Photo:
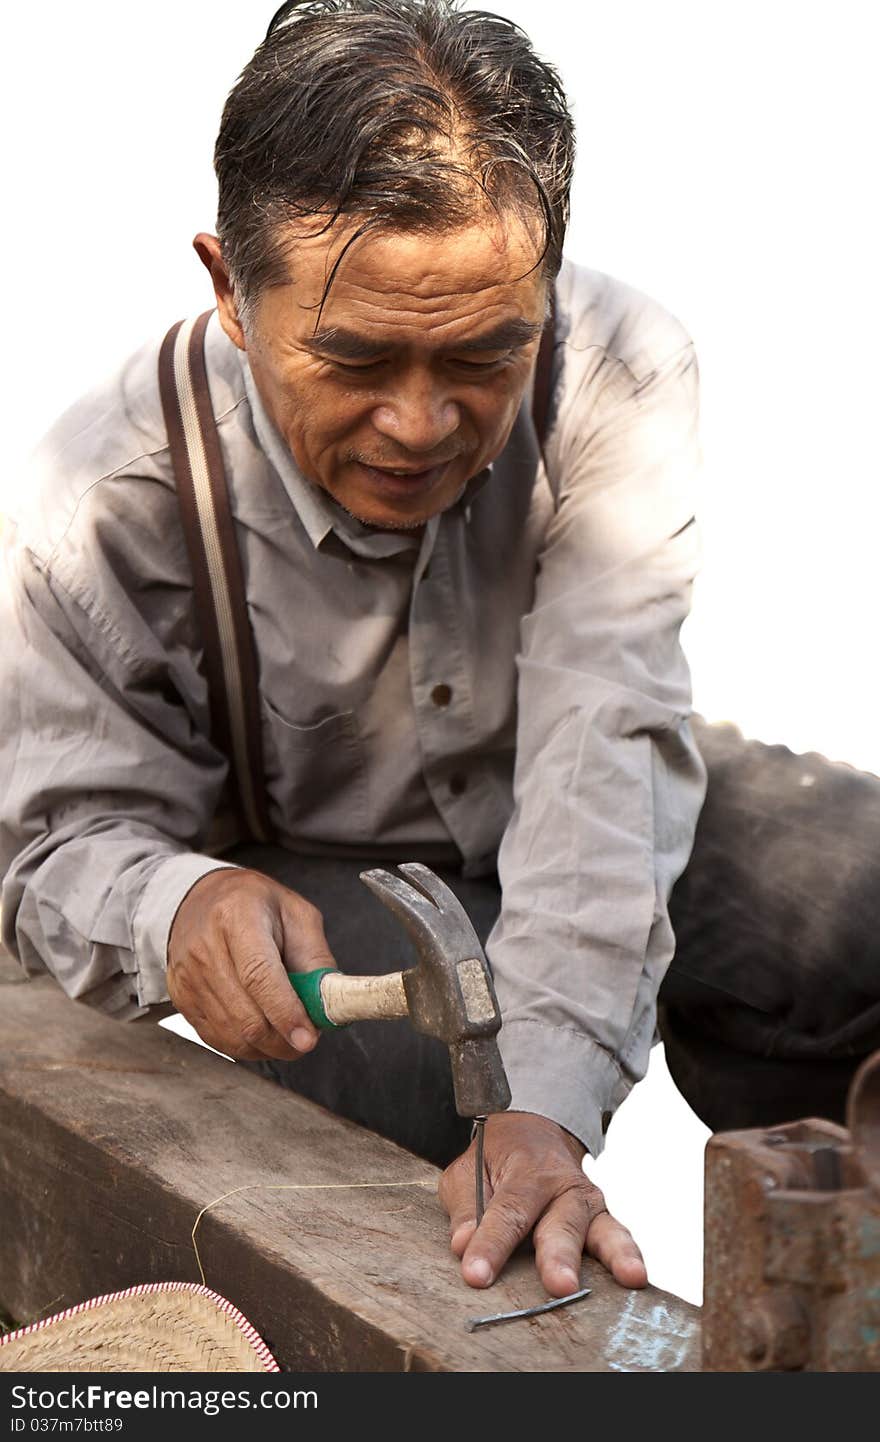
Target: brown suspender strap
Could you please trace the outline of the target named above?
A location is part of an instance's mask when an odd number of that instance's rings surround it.
[[[205,672],[209,690],[212,740],[229,759],[242,820],[253,839],[265,842],[272,838],[264,787],[257,662],[246,604],[240,557],[235,536],[220,445],[211,402],[204,356],[204,336],[212,312],[207,312],[194,322],[178,322],[166,335],[159,357],[159,384],[181,514],[194,583],[194,602],[203,643]]]

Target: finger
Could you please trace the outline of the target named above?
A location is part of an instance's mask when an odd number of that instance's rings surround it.
[[[465,1248],[462,1259],[462,1274],[466,1282],[475,1287],[486,1287],[491,1285],[512,1253],[529,1235],[547,1200],[541,1186],[521,1172],[512,1174],[497,1186],[482,1219]]]
[[[566,1296],[580,1287],[582,1260],[586,1238],[594,1218],[604,1211],[605,1204],[601,1192],[590,1184],[583,1185],[577,1182],[560,1194],[549,1206],[535,1228],[534,1235],[537,1268],[543,1284],[551,1296]]]
[[[302,1053],[276,1032],[260,1009],[240,986],[230,964],[229,975],[215,992],[206,988],[200,994],[198,1020],[188,1015],[202,1039],[220,1051],[239,1060],[258,1060],[268,1058],[279,1060],[296,1061]]]
[[[323,916],[320,910],[305,898],[293,892],[282,893],[280,912],[282,931],[280,949],[287,969],[304,972],[327,967],[337,969],[337,963],[329,947],[324,930]]]
[[[304,1033],[303,1044],[297,1048],[293,1041],[296,1030],[287,1038],[275,1028],[252,996],[240,988],[229,1000],[220,1017],[220,1025],[235,1038],[233,1054],[239,1059],[258,1058],[271,1058],[279,1060],[295,1060],[313,1047],[311,1035]]]
[[[241,1060],[254,1061],[261,1059],[258,1053],[251,1048],[242,1046],[236,1055],[231,1052],[228,1038],[217,1034],[212,1026],[211,1021],[200,1012],[185,1012],[178,1006],[178,1010],[194,1028],[203,1043],[217,1052],[233,1060]]]
[[[476,1213],[475,1166],[476,1155],[475,1144],[471,1148],[448,1167],[441,1178],[439,1189],[440,1200],[449,1214],[451,1247],[456,1257],[462,1257],[477,1227]],[[493,1189],[489,1180],[484,1177],[484,1205],[488,1205],[493,1196]]]
[[[236,1055],[233,1049],[235,1040],[230,1035],[227,1027],[222,1024],[218,1027],[211,998],[206,991],[196,992],[186,977],[176,979],[174,986],[169,982],[169,991],[174,1008],[189,1023],[204,1044],[225,1056],[241,1060],[259,1060],[258,1054],[251,1048],[242,1046]]]
[[[647,1272],[641,1252],[629,1231],[605,1210],[593,1219],[586,1236],[586,1250],[599,1261],[614,1277],[617,1282],[626,1287],[641,1288],[647,1284]]]
[[[293,1061],[311,1047],[310,1037],[300,1049],[274,1028],[254,997],[248,993],[224,938],[218,937],[211,949],[210,968],[181,964],[175,968],[174,1003],[193,1025],[202,1039],[219,1051],[242,1060],[257,1060],[265,1057]],[[252,928],[247,934],[250,938],[255,933]],[[292,990],[285,975],[284,984]]]
[[[535,1259],[540,1277],[551,1296],[566,1296],[571,1292],[577,1292],[587,1233],[590,1225],[590,1209],[583,1194],[573,1190],[554,1201],[541,1218],[535,1230]]]
[[[230,1004],[236,1008],[243,1040],[272,1056],[289,1056],[290,1048],[297,1054],[312,1050],[318,1040],[318,1032],[290,983],[280,949],[284,939],[280,928],[276,937],[267,918],[261,917],[259,921],[250,918],[227,938],[233,970],[241,992],[247,997],[249,1005],[243,1010],[240,996],[230,997]]]
[[[338,970],[337,963],[329,947],[324,930],[323,917],[319,909],[298,894],[288,893],[282,897],[281,916],[281,951],[284,971],[304,973],[328,968]],[[303,1038],[296,1028],[293,1041],[298,1045]],[[285,976],[289,990],[301,1007],[298,997]],[[306,1016],[307,1025],[314,1030],[310,1019]]]

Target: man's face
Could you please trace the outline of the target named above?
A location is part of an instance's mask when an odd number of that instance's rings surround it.
[[[497,456],[509,436],[533,363],[545,314],[546,283],[536,266],[537,242],[515,217],[490,217],[467,228],[428,235],[375,231],[356,240],[343,258],[322,310],[319,306],[329,273],[356,224],[339,221],[328,234],[295,239],[290,252],[290,283],[266,290],[257,302],[244,344],[259,395],[302,472],[359,520],[387,529],[414,528],[455,503],[469,480]]]

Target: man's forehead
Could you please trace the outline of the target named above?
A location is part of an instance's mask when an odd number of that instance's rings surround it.
[[[470,308],[513,301],[530,309],[532,300],[543,295],[540,239],[518,215],[492,213],[464,226],[414,230],[365,224],[357,218],[342,217],[327,229],[294,223],[278,238],[284,250],[290,280],[300,305],[320,308],[323,315],[341,303],[368,311],[371,304],[417,315],[439,307]]]

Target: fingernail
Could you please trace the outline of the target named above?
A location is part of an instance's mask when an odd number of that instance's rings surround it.
[[[299,1051],[307,1051],[313,1048],[316,1040],[314,1033],[304,1028],[295,1028],[291,1035],[291,1042],[294,1048]]]
[[[492,1280],[492,1270],[490,1264],[483,1258],[475,1258],[466,1265],[466,1274],[468,1281],[477,1286],[488,1286]]]
[[[579,1276],[575,1270],[569,1267],[564,1267],[560,1269],[560,1277],[563,1285],[567,1287],[569,1292],[573,1292],[579,1289],[580,1285],[580,1280]]]

